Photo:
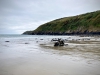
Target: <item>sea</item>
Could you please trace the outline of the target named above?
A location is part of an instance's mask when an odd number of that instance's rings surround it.
[[[0,75],[100,75],[100,37],[82,36],[78,36],[58,35],[28,35],[6,34],[0,34]],[[65,41],[65,45],[64,46],[60,46],[54,47],[54,45],[55,41],[50,41],[53,39],[57,39],[60,38],[64,40]]]

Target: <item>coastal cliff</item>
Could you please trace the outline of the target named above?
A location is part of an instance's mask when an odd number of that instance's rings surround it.
[[[35,35],[68,35],[72,34],[70,35],[78,34],[76,35],[81,34],[92,34],[90,35],[95,34],[100,35],[100,10],[92,12],[91,12],[79,15],[68,17],[66,17],[58,19],[52,21],[39,26],[36,30],[31,31],[27,31],[22,34]]]

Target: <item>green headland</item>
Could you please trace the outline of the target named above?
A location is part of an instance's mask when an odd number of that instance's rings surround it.
[[[36,30],[27,31],[22,34],[35,35],[68,35],[72,34],[71,35],[75,34],[79,35],[77,34],[95,34],[100,35],[100,10],[92,12],[90,12],[83,14],[77,15],[75,16],[65,17],[51,21],[39,26]]]

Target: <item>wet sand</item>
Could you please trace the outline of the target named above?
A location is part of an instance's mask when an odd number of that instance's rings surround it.
[[[47,37],[45,38],[41,36],[41,38],[27,38],[11,39],[13,38],[7,39],[3,39],[2,37],[2,40],[0,39],[0,75],[100,75],[100,41],[99,37],[80,37],[76,38],[75,36],[73,37],[70,36],[70,39],[69,36],[67,37],[64,36],[64,38],[69,39],[64,43],[68,44],[67,46],[59,47],[54,47],[52,42],[49,41],[53,38],[51,37]],[[6,42],[4,41],[8,40],[11,42]],[[90,40],[86,39],[89,38],[90,38]],[[60,37],[62,37],[61,35]]]

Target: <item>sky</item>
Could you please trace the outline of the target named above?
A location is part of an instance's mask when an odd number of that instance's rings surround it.
[[[91,12],[95,11],[100,10],[100,0],[0,0],[0,34],[21,34],[26,31],[33,30],[34,30],[39,26],[50,21],[60,18],[66,17],[73,16],[89,12]]]

